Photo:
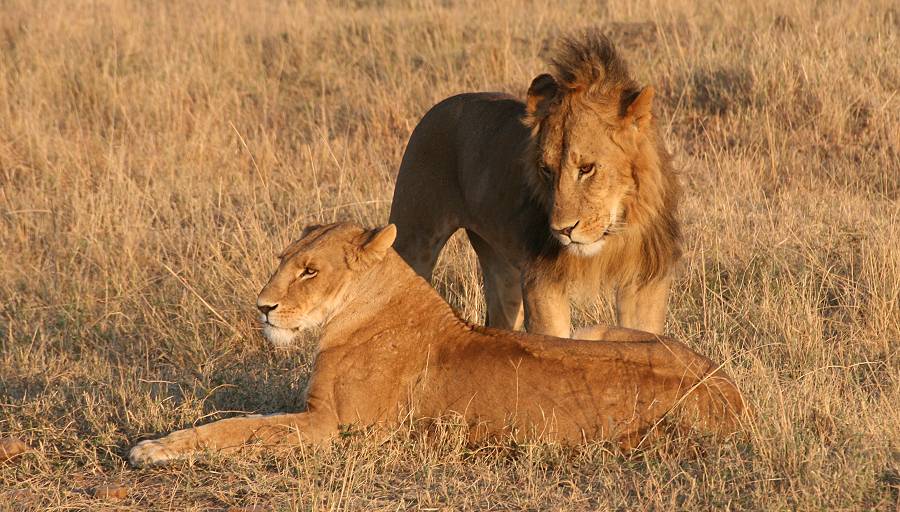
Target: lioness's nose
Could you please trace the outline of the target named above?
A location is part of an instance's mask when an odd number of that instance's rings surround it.
[[[273,310],[275,310],[278,306],[278,304],[271,305],[265,304],[259,304],[258,302],[257,306],[263,315],[266,315]]]
[[[566,236],[571,237],[571,235],[573,231],[578,224],[580,222],[576,222],[576,223],[570,226],[559,229],[556,229],[557,232]]]

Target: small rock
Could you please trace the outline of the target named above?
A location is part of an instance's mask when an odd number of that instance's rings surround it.
[[[91,494],[94,498],[110,500],[120,500],[126,498],[128,495],[128,490],[125,486],[114,484],[110,484],[106,485],[100,485],[92,489]]]
[[[29,450],[29,446],[17,438],[8,437],[6,438],[0,438],[0,461],[8,460]]]

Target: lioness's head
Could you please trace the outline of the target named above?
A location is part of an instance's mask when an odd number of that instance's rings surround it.
[[[299,239],[288,246],[281,254],[278,268],[258,295],[257,306],[261,314],[260,320],[263,324],[263,333],[268,340],[278,346],[290,344],[302,330],[320,325],[328,321],[343,306],[354,283],[375,264],[382,260],[396,238],[396,229],[393,224],[374,230],[367,230],[349,223],[340,223],[324,226],[307,227]]]
[[[656,129],[652,119],[653,88],[641,88],[630,78],[626,65],[617,54],[612,44],[605,36],[589,32],[563,41],[552,60],[553,74],[543,74],[535,78],[528,91],[525,123],[532,128],[531,180],[537,196],[546,206],[552,232],[561,245],[582,255],[596,254],[608,239],[628,228],[635,203],[648,208],[648,202],[661,202],[659,187],[659,156],[656,151]],[[637,198],[640,191],[646,196]]]

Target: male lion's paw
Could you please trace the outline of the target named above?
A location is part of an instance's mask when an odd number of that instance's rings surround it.
[[[134,467],[139,467],[163,465],[181,456],[177,451],[167,447],[165,443],[160,440],[145,440],[140,442],[130,450],[128,458],[130,464]]]

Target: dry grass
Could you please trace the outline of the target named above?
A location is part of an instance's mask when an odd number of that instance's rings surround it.
[[[900,490],[900,102],[900,11],[894,2],[654,2],[551,2],[461,1],[231,2],[50,1],[0,0],[0,408],[0,434],[26,439],[35,451],[0,465],[0,510],[129,509],[200,510],[257,504],[279,510],[399,508],[660,509],[896,509]],[[298,394],[308,374],[311,346],[275,353],[263,344],[254,322],[254,298],[273,266],[273,255],[308,222],[347,218],[373,225],[386,221],[395,173],[410,129],[431,104],[452,93],[471,90],[525,91],[555,33],[586,25],[603,25],[619,43],[640,80],[657,86],[667,141],[676,154],[687,192],[683,210],[689,250],[672,302],[669,331],[725,365],[757,411],[745,439],[697,451],[688,443],[623,458],[599,445],[573,451],[543,444],[467,449],[451,427],[431,440],[403,431],[384,444],[356,438],[332,452],[251,453],[245,458],[212,456],[163,470],[128,470],[122,456],[136,440],[241,411],[268,412],[300,407]],[[469,319],[483,318],[476,261],[458,239],[446,251],[437,274],[437,288]],[[84,489],[118,481],[131,488],[130,497],[117,502],[94,499]],[[608,305],[585,307],[578,321],[609,319]]]

